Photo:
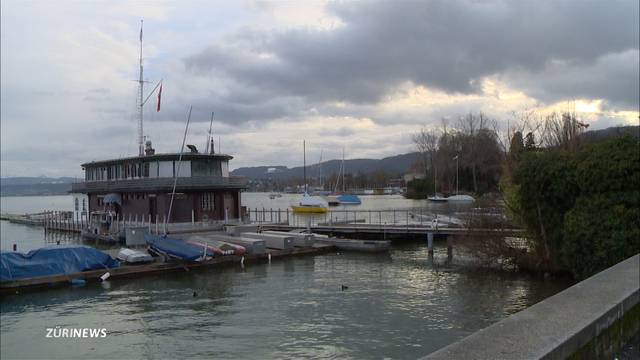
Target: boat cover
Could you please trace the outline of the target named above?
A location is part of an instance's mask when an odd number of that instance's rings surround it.
[[[117,256],[117,259],[121,260],[128,263],[140,263],[149,262],[153,261],[153,257],[146,252],[144,252],[126,248],[121,248]]]
[[[68,274],[92,270],[114,268],[119,266],[119,262],[107,254],[94,248],[86,246],[81,246],[72,245],[68,246],[54,246],[46,247],[30,251],[26,254],[18,252],[0,252],[0,282],[11,281],[22,279],[38,277]]]
[[[321,197],[317,196],[311,196],[306,193],[303,196],[302,200],[300,202],[300,206],[324,207],[328,207],[328,204],[326,200]]]
[[[173,257],[189,261],[194,261],[201,260],[205,252],[203,246],[189,243],[181,239],[172,238],[162,235],[157,235],[145,234],[144,238],[151,249],[157,252]],[[209,249],[207,249],[206,256],[214,257],[214,253]]]
[[[361,202],[360,198],[356,195],[354,195],[344,194],[337,197],[338,201],[342,203],[355,204],[361,204]]]

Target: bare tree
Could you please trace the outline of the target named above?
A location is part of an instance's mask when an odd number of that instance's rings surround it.
[[[568,151],[575,151],[579,145],[580,141],[580,136],[589,125],[579,121],[578,120],[575,112],[566,112],[561,114],[554,112],[545,117],[543,130],[541,138],[544,145],[548,147],[554,147],[561,148]]]
[[[429,129],[423,126],[417,133],[413,134],[412,139],[417,148],[421,155],[423,169],[426,176],[428,170],[433,169],[434,165],[434,160],[435,156],[438,146],[438,141],[439,137],[433,129]]]

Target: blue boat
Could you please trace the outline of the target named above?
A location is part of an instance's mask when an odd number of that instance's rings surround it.
[[[26,254],[18,252],[0,252],[0,282],[39,277],[60,275],[76,273],[85,271],[114,268],[119,266],[119,262],[107,254],[92,247],[70,245],[72,246],[54,246],[46,247],[30,251]]]
[[[187,261],[200,261],[205,259],[208,257],[213,257],[214,253],[208,248],[191,243],[189,243],[181,239],[172,238],[165,236],[145,234],[144,238],[149,247],[149,249],[161,255]]]
[[[339,195],[337,198],[340,204],[351,205],[358,205],[362,204],[360,198],[356,195],[345,194],[343,195]]]

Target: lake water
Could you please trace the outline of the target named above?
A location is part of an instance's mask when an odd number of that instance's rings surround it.
[[[542,279],[519,274],[484,272],[455,265],[434,267],[429,260],[424,242],[397,242],[390,253],[381,255],[349,253],[336,253],[279,260],[269,264],[249,264],[244,269],[237,267],[113,281],[81,287],[5,296],[0,300],[0,354],[2,359],[19,358],[220,358],[224,359],[315,358],[384,358],[413,359],[427,354],[558,292],[570,285],[568,281],[557,279]],[[2,197],[2,212],[9,211],[9,206],[27,213],[42,210],[53,204],[62,209],[65,197],[42,197],[23,202]],[[104,328],[108,332],[106,338],[46,338],[46,328]],[[6,236],[22,235],[22,239],[37,238],[44,244],[43,230],[19,225],[1,223],[3,249]],[[446,249],[436,248],[436,262],[446,257]],[[399,199],[386,199],[385,203],[395,201],[404,206],[416,207]],[[246,204],[252,195],[262,200],[263,195],[242,194]]]

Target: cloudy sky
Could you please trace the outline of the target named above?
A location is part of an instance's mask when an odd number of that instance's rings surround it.
[[[574,110],[595,128],[638,123],[639,97],[639,1],[539,1],[359,1],[321,2],[191,1],[87,1],[2,0],[1,8],[1,176],[52,176],[81,175],[81,162],[137,154],[136,81],[140,19],[144,19],[144,49],[145,79],[153,83],[164,78],[162,110],[157,114],[153,100],[145,107],[145,132],[159,152],[178,151],[189,106],[194,108],[187,142],[204,148],[211,110],[215,112],[214,134],[221,139],[222,151],[236,156],[230,167],[265,165],[301,165],[301,139],[308,141],[308,161],[318,161],[322,149],[324,159],[339,157],[343,145],[349,158],[366,157],[377,158],[413,151],[410,135],[422,126],[439,126],[443,117],[452,123],[467,112],[483,112],[505,124],[519,111]]]

